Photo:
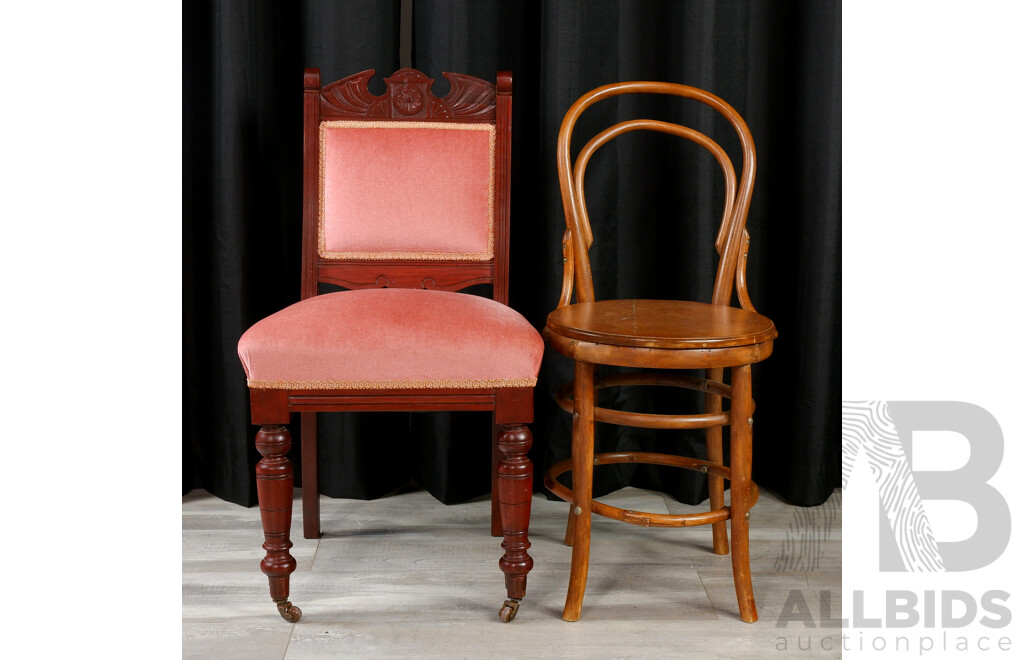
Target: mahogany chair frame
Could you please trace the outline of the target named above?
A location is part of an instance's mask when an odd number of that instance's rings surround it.
[[[749,567],[748,520],[759,491],[751,479],[752,425],[751,365],[769,357],[777,333],[771,321],[756,312],[748,294],[745,274],[749,237],[745,226],[756,170],[756,155],[750,131],[739,114],[720,98],[702,90],[679,84],[640,81],[609,84],[586,93],[569,109],[559,130],[557,162],[567,228],[563,240],[563,287],[557,307],[549,316],[543,335],[556,351],[575,360],[575,378],[555,396],[560,406],[573,415],[572,458],[552,466],[543,478],[548,489],[571,504],[565,542],[573,547],[569,589],[562,617],[569,622],[580,618],[589,564],[591,513],[642,526],[674,527],[712,524],[714,553],[727,555],[731,549],[725,522],[730,520],[732,563],[740,616],[747,623],[757,619]],[[687,138],[708,150],[720,165],[725,178],[726,200],[715,245],[719,258],[711,304],[676,301],[629,300],[597,301],[588,251],[594,241],[584,197],[584,176],[591,156],[611,139],[638,129]],[[665,465],[699,471],[709,476],[710,512],[672,515],[625,510],[592,500],[593,466],[626,462]],[[710,138],[686,126],[647,119],[626,120],[600,132],[579,151],[574,164],[570,149],[573,130],[582,112],[597,102],[623,94],[659,94],[688,98],[707,104],[728,120],[739,137],[744,159],[739,182],[727,153]],[[707,459],[642,452],[594,453],[594,422],[663,429],[706,429]],[[705,411],[699,414],[671,415],[618,411],[595,406],[596,389],[623,385],[652,385],[688,388],[705,392]],[[632,367],[642,371],[603,377],[596,375],[597,365]],[[724,462],[722,426],[730,426],[730,464]],[[572,471],[572,490],[557,481],[558,475]],[[731,505],[724,506],[724,480],[730,480]],[[703,379],[676,371],[705,369]],[[735,287],[740,308],[730,307]],[[722,398],[731,399],[731,409],[723,411]],[[730,383],[724,382],[725,369],[731,372]]]
[[[401,69],[385,80],[387,92],[377,97],[366,86],[376,71],[368,70],[321,87],[319,70],[311,67],[304,72],[303,225],[301,299],[317,296],[321,282],[352,289],[391,287],[438,289],[456,291],[478,284],[492,284],[493,299],[507,306],[509,293],[508,268],[509,234],[512,77],[510,72],[498,72],[496,85],[467,75],[444,73],[452,88],[442,99],[430,92],[434,81],[415,69]],[[363,260],[324,258],[318,252],[320,150],[319,131],[322,120],[381,121],[484,123],[495,125],[494,257],[484,261],[446,260]],[[286,426],[293,413],[300,413],[303,487],[303,529],[305,538],[320,537],[316,418],[317,412],[386,411],[492,411],[495,430],[492,448],[492,536],[503,536],[500,570],[504,573],[508,598],[498,614],[503,621],[510,621],[516,614],[533,561],[527,551],[533,468],[526,454],[532,445],[533,387],[477,389],[250,389],[251,422],[261,427],[254,442],[262,458],[256,466],[258,496],[265,537],[266,556],[260,566],[269,579],[271,596],[285,620],[297,622],[302,612],[289,601],[289,577],[297,565],[289,551],[293,490],[293,467],[286,455],[293,443]]]

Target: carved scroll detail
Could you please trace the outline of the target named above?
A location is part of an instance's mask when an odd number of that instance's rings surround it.
[[[443,103],[447,104],[452,110],[452,116],[461,118],[474,117],[482,118],[493,117],[494,111],[496,94],[494,85],[474,77],[460,74],[444,72],[443,76],[449,81],[451,88],[449,92],[445,97]]]
[[[321,97],[327,114],[342,117],[392,119],[456,119],[461,118],[494,119],[496,93],[494,84],[472,76],[444,72],[444,76],[452,87],[443,99],[435,96],[431,91],[434,80],[416,70],[405,68],[384,79],[387,86],[384,96],[376,96],[368,90],[368,82],[375,74],[375,70],[367,70],[321,88]]]
[[[376,277],[373,281],[358,281],[346,279],[338,277],[322,276],[321,281],[339,285],[347,289],[384,288],[388,288],[391,283],[387,275],[381,274]]]
[[[472,285],[492,282],[490,277],[478,277],[456,281],[445,281],[439,284],[434,277],[424,277],[421,283],[421,288],[431,290],[442,290],[457,291]]]
[[[355,117],[367,116],[367,111],[380,99],[369,92],[367,84],[374,74],[374,70],[368,70],[353,75],[320,89],[323,100],[342,116]]]

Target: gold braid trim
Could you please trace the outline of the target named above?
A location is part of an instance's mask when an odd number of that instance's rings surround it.
[[[334,380],[308,381],[259,380],[247,379],[248,386],[253,389],[288,389],[311,390],[386,389],[478,389],[535,387],[537,379],[458,379],[436,380],[350,381]]]
[[[464,261],[491,261],[494,257],[494,209],[495,187],[495,126],[488,124],[441,122],[381,121],[351,121],[339,120],[321,122],[319,132],[320,149],[319,184],[318,252],[320,257],[327,259],[350,260],[441,260]],[[488,251],[481,253],[433,252],[398,251],[387,252],[327,251],[325,237],[325,197],[324,174],[326,157],[325,140],[326,128],[389,128],[408,129],[423,128],[453,130],[485,130],[489,132],[488,221]]]

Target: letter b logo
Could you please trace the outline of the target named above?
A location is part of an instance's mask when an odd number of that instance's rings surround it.
[[[880,505],[880,571],[969,571],[989,565],[1003,553],[1009,543],[1011,522],[1008,505],[1000,493],[987,483],[997,470],[1003,457],[1003,435],[998,423],[991,414],[979,406],[962,402],[894,401],[890,402],[844,402],[843,421],[844,487],[857,454],[864,451],[879,489]],[[944,471],[912,470],[912,436],[915,431],[948,431],[960,434],[969,444],[969,458],[961,468]],[[922,502],[928,500],[952,500],[967,503],[976,511],[977,531],[969,538],[954,542],[942,542],[935,539]]]

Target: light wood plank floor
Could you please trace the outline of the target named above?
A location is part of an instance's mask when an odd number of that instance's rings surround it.
[[[259,513],[195,490],[182,499],[182,620],[184,659],[244,658],[250,660],[325,658],[485,658],[511,656],[530,658],[839,658],[841,630],[818,626],[820,613],[838,620],[841,600],[841,496],[838,491],[822,507],[792,507],[764,491],[751,517],[751,565],[760,621],[750,625],[739,621],[729,558],[711,554],[711,529],[648,529],[594,517],[589,578],[581,621],[569,623],[561,621],[571,550],[562,543],[568,505],[535,495],[530,532],[535,567],[530,574],[527,594],[515,622],[502,625],[496,614],[504,599],[503,577],[497,565],[501,540],[489,536],[489,499],[446,507],[419,489],[371,501],[321,498],[324,535],[320,540],[301,539],[300,498],[297,489],[292,531],[297,569],[291,578],[291,601],[304,611],[298,624],[288,624],[277,614],[258,564],[263,555]],[[628,488],[601,499],[617,506],[643,511],[679,513],[698,510],[653,492]],[[814,622],[795,621],[794,612],[808,611]]]

